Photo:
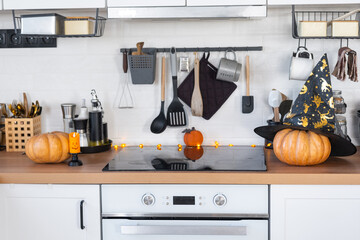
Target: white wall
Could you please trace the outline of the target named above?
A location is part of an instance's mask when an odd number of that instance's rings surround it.
[[[66,102],[73,102],[80,106],[81,98],[86,98],[90,107],[90,89],[96,89],[105,109],[105,118],[109,126],[109,136],[115,143],[140,144],[175,144],[182,143],[182,128],[167,128],[164,133],[156,135],[151,133],[149,128],[152,121],[160,112],[160,83],[158,73],[154,85],[130,85],[136,107],[132,109],[117,109],[119,93],[126,77],[122,72],[122,56],[119,51],[120,48],[134,47],[137,41],[145,41],[145,47],[250,46],[263,46],[263,52],[237,52],[238,60],[244,63],[246,53],[250,55],[251,71],[251,94],[255,99],[255,110],[250,114],[241,114],[241,99],[245,92],[244,74],[237,84],[238,88],[218,112],[209,121],[196,117],[189,116],[189,126],[194,126],[203,132],[206,145],[217,141],[221,144],[263,144],[263,140],[252,131],[256,127],[265,124],[267,119],[272,118],[271,109],[267,103],[268,92],[274,87],[293,99],[297,94],[304,82],[288,81],[288,75],[291,53],[296,50],[298,42],[291,37],[291,7],[269,9],[269,17],[258,20],[200,20],[166,21],[122,20],[112,19],[107,21],[104,37],[98,38],[58,38],[58,47],[51,49],[0,49],[0,102],[10,103],[14,99],[20,98],[23,91],[28,93],[32,100],[38,99],[43,106],[42,127],[43,132],[61,130],[63,126],[60,104]],[[348,122],[348,133],[357,145],[359,141],[356,112],[360,108],[359,103],[360,84],[349,81],[341,82],[332,77],[333,89],[343,90],[343,96],[348,106],[346,115]],[[315,54],[315,59],[319,59],[324,52],[328,53],[331,71],[336,63],[339,40],[308,40],[307,47]],[[11,12],[1,12],[0,17],[0,28],[12,28]],[[166,106],[170,103],[172,96],[170,72],[168,67],[167,73]],[[213,52],[210,61],[216,66],[224,53]],[[350,40],[350,47],[358,51],[360,46],[360,40]],[[186,75],[179,75],[181,82]],[[190,115],[190,109],[186,107],[187,114]],[[158,53],[158,63],[162,55]],[[70,13],[60,12],[65,15]],[[188,53],[193,59],[192,53]]]

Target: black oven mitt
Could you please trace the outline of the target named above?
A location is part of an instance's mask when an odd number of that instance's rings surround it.
[[[203,119],[209,120],[218,110],[225,102],[235,90],[237,87],[237,85],[231,82],[216,80],[216,77],[218,69],[211,64],[208,60],[210,55],[209,52],[207,56],[203,55],[202,59],[200,61],[200,89],[202,97],[203,103]],[[194,85],[194,68],[184,80],[177,89],[178,93],[178,97],[187,105],[191,108],[191,99],[193,91]]]

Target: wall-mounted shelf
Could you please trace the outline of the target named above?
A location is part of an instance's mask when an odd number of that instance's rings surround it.
[[[247,46],[245,47],[202,47],[176,48],[176,52],[211,52],[218,51],[216,52],[227,51],[262,51],[264,47],[260,46],[255,46],[249,47],[251,46]],[[156,52],[170,52],[170,48],[156,48]],[[130,48],[124,48],[120,49],[120,52],[125,53],[123,52],[128,52],[132,49]]]
[[[41,37],[41,38],[45,37],[54,38],[66,38],[93,37],[100,37],[103,35],[105,27],[106,19],[106,18],[99,16],[99,10],[97,7],[96,12],[96,14],[94,18],[95,19],[94,26],[94,33],[90,34],[86,34],[66,35],[54,35],[34,34],[21,34],[21,28],[20,30],[21,22],[21,18],[17,16],[16,15],[14,10],[12,10],[14,29],[16,34],[23,36]]]
[[[360,36],[352,37],[335,37],[331,36],[321,37],[307,37],[299,36],[298,32],[299,34],[298,28],[300,25],[300,21],[330,21],[339,17],[349,12],[347,11],[296,11],[294,5],[292,5],[292,34],[293,38],[298,39],[360,39]],[[355,14],[346,18],[345,20],[355,20]]]

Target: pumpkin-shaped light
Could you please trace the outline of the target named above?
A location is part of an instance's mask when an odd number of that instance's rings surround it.
[[[54,132],[50,133],[46,133],[38,135],[32,137],[26,142],[25,149],[26,155],[33,161],[37,163],[59,163],[64,161],[70,157],[69,150],[69,145],[68,134],[63,132]]]
[[[278,132],[275,137],[273,141],[273,146],[274,152],[277,158],[281,161],[286,163],[290,165],[298,165],[302,166],[309,165],[313,165],[322,163],[327,160],[331,152],[331,144],[328,137],[310,131],[289,129],[285,129]]]
[[[201,132],[197,130],[193,127],[192,129],[187,129],[183,131],[184,135],[184,141],[187,146],[201,146],[201,145],[203,142],[203,136]]]

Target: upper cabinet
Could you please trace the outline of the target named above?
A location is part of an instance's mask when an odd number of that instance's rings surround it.
[[[194,18],[198,19],[203,18],[245,18],[266,17],[267,13],[267,0],[155,0],[151,1],[145,0],[108,0],[107,4],[108,8],[108,18],[142,19],[179,19]]]
[[[108,0],[107,3],[108,7],[144,7],[157,6],[161,7],[174,6],[229,6],[258,5],[266,5],[266,0],[186,0],[155,0],[151,1],[145,0]]]
[[[46,0],[2,0],[3,2],[3,8],[6,10],[29,9],[61,9],[82,8],[105,8],[106,6],[106,0],[50,0],[52,1]]]
[[[235,6],[254,5],[266,5],[266,0],[187,0],[187,6]]]
[[[186,4],[186,0],[151,0],[153,1],[145,0],[107,0],[107,6],[110,7],[145,7],[164,6],[185,6]]]
[[[0,10],[3,10],[3,2],[4,1],[0,0]]]
[[[328,4],[326,5],[333,4],[358,4],[359,2],[359,0],[268,0],[268,5],[307,5],[311,5]]]

